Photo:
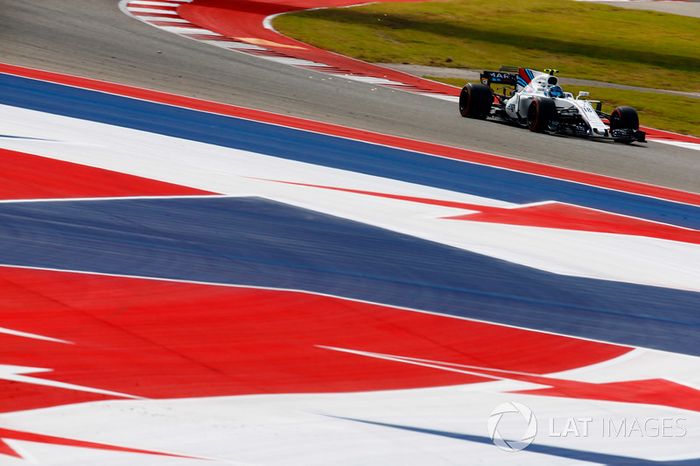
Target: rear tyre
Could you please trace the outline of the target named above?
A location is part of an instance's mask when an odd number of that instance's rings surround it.
[[[613,137],[616,142],[622,142],[628,144],[632,143],[635,139],[632,135],[639,130],[639,120],[637,112],[634,108],[627,106],[622,106],[614,109],[609,118],[610,128]],[[629,136],[623,137],[615,137],[616,130],[623,130]]]
[[[491,90],[488,86],[481,84],[475,84],[469,83],[463,87],[460,94],[459,103],[459,110],[462,117],[481,119],[485,119],[489,114],[493,101],[493,95]]]
[[[546,130],[550,122],[556,119],[556,105],[553,99],[542,97],[536,97],[531,103],[528,109],[527,120],[527,126],[530,131],[540,133]]]

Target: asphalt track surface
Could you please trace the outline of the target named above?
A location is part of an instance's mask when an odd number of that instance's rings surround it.
[[[0,0],[0,39],[3,62],[106,80],[317,120],[541,162],[696,192],[700,191],[700,168],[697,151],[655,143],[630,147],[569,138],[532,134],[524,130],[490,122],[467,121],[459,117],[453,103],[327,76],[270,62],[254,57],[222,50],[158,30],[124,15],[114,0],[39,1]]]

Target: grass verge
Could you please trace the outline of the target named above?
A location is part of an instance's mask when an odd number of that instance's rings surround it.
[[[565,85],[563,89],[576,95],[580,90],[590,91],[590,99],[603,101],[603,111],[609,113],[616,107],[622,105],[629,105],[635,107],[639,114],[641,125],[672,131],[683,134],[700,135],[700,99],[680,96],[602,87]],[[426,76],[426,78],[460,87],[464,85],[465,81],[460,79]]]
[[[542,69],[552,67],[559,69],[563,77],[573,77],[646,87],[699,91],[700,84],[700,19],[647,11],[626,10],[605,5],[559,0],[449,0],[426,3],[385,3],[352,8],[316,10],[284,15],[275,19],[274,27],[283,33],[319,47],[372,62],[385,62],[458,67],[477,69],[497,68],[504,64]]]

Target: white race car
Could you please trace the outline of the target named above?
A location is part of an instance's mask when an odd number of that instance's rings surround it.
[[[562,91],[555,70],[538,71],[526,68],[516,68],[504,67],[499,71],[484,71],[481,75],[481,84],[466,84],[460,93],[459,106],[460,114],[464,117],[481,119],[492,118],[526,127],[535,132],[542,132],[608,139],[621,143],[645,142],[645,133],[639,130],[639,119],[635,109],[627,106],[616,107],[611,114],[602,113],[600,101],[584,99],[590,94],[582,91],[575,97],[571,93]]]

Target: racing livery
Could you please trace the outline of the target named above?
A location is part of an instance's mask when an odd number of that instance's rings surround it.
[[[548,69],[542,72],[527,68],[502,67],[500,71],[484,71],[481,75],[481,84],[467,83],[461,91],[459,101],[460,114],[464,117],[481,119],[492,118],[529,128],[532,132],[540,132],[606,139],[629,144],[633,142],[646,142],[644,132],[639,130],[639,119],[635,109],[627,106],[616,107],[610,114],[603,113],[600,101],[585,99],[590,93],[582,91],[575,97],[572,93],[563,91],[559,84],[556,70]]]

